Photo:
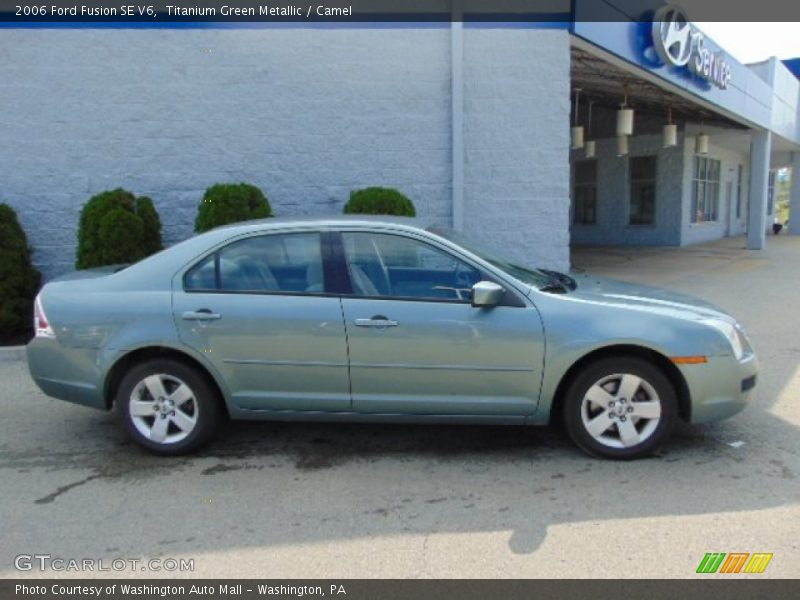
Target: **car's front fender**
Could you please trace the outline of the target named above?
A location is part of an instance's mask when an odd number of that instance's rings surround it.
[[[596,352],[618,349],[621,354],[636,349],[653,352],[668,360],[678,357],[701,356],[711,357],[730,356],[731,350],[720,333],[700,320],[676,315],[673,311],[634,308],[624,305],[588,301],[563,295],[539,294],[533,298],[543,318],[546,342],[545,364],[539,408],[530,423],[544,423],[549,421],[552,407],[561,383],[575,364]]]

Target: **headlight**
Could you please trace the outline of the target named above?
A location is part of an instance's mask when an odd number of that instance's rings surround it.
[[[741,335],[736,327],[728,322],[716,319],[704,319],[701,322],[716,329],[724,335],[730,344],[733,354],[737,361],[743,357],[744,353],[744,346]]]

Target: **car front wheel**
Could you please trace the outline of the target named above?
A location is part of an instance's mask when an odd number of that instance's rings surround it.
[[[592,455],[618,459],[632,459],[648,455],[669,436],[677,418],[677,399],[673,386],[661,370],[653,363],[637,357],[621,356],[602,359],[590,364],[575,377],[566,393],[563,416],[568,433],[577,445]]]
[[[136,442],[152,452],[163,455],[179,455],[194,451],[209,441],[215,434],[222,416],[217,392],[204,376],[194,368],[179,361],[167,359],[148,361],[132,368],[123,378],[116,394],[116,407],[126,430]]]

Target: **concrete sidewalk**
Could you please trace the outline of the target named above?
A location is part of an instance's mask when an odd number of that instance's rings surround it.
[[[587,246],[573,247],[571,252],[572,268],[600,275],[616,277],[638,282],[665,285],[700,275],[723,271],[726,275],[766,267],[768,262],[780,262],[797,258],[800,237],[778,236],[769,236],[767,249],[762,251],[747,250],[745,237],[724,238],[710,243],[680,247],[605,247]]]

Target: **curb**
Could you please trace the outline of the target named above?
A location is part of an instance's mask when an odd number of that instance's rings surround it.
[[[25,360],[26,356],[25,346],[10,346],[8,347],[0,347],[0,362],[12,362]]]

